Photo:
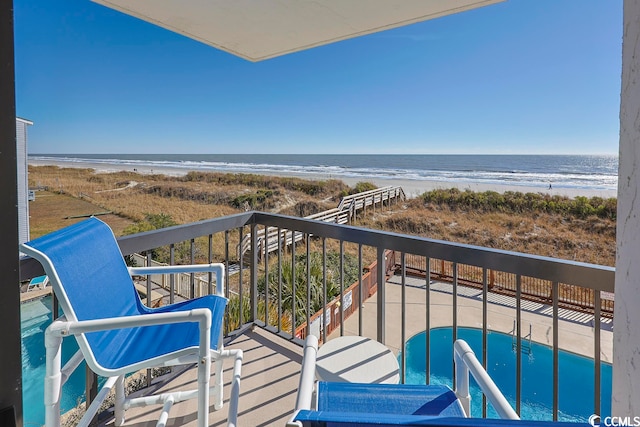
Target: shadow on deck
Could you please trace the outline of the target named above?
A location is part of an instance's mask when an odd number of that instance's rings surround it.
[[[244,353],[238,415],[238,426],[263,426],[284,425],[293,412],[298,385],[302,354],[302,347],[257,327],[254,331],[248,331],[234,339],[227,347],[242,349]],[[196,388],[196,368],[173,370],[170,381],[166,382],[167,376],[159,378],[162,382],[155,386],[154,390],[161,392]],[[183,426],[187,427],[196,425],[197,401],[194,399],[175,404],[171,411],[167,426]],[[155,427],[161,408],[160,404],[151,407],[134,408],[127,411],[125,425],[129,427]],[[224,365],[225,387],[224,394],[225,398],[223,410],[216,411],[210,406],[209,426],[225,426],[227,421],[229,386],[232,370],[232,360],[226,360]],[[114,426],[112,409],[100,415],[100,426]],[[143,393],[149,393],[147,388]]]

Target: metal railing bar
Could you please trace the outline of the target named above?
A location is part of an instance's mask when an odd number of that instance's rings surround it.
[[[208,238],[208,253],[207,260],[208,258],[208,263],[212,263],[213,261],[213,235],[209,233]],[[213,274],[214,273],[210,272],[207,275],[208,291],[208,295],[214,294],[213,293]],[[216,284],[216,288],[218,286],[217,282]]]
[[[225,241],[224,245],[225,247],[225,297],[229,299],[230,293],[230,273],[229,268],[230,262],[229,255],[230,257],[229,250],[229,237],[230,233],[229,229],[224,231]],[[228,326],[231,318],[230,317],[229,311],[227,308],[225,315],[225,321]]]
[[[326,317],[327,297],[327,277],[326,273],[327,259],[327,251],[326,238],[322,237],[322,257],[323,275],[322,282],[323,302],[322,327],[323,325],[322,334],[322,343],[326,342],[327,316]]]
[[[190,264],[195,264],[195,239],[191,238],[193,239],[190,239]],[[195,273],[190,273],[190,297],[192,300],[195,296]]]
[[[363,287],[363,265],[362,261],[363,253],[363,249],[360,243],[358,246],[358,302],[359,306],[358,313],[358,335],[361,336],[363,335],[363,311],[364,303],[362,285]]]
[[[385,299],[386,289],[385,291],[386,277],[385,252],[384,246],[377,246],[377,291],[377,310],[378,314],[377,319],[377,339],[380,343],[385,344],[385,328],[386,322]]]
[[[482,318],[483,316],[482,325],[482,365],[486,372],[487,369],[488,353],[488,288],[488,269],[483,268],[483,272],[482,309]],[[482,397],[482,417],[486,419],[487,413],[487,397],[483,392]]]
[[[170,284],[169,304],[173,304],[175,301],[175,275],[171,274],[169,278]],[[170,265],[175,265],[175,245],[173,242],[170,246],[170,262],[169,260]]]
[[[425,382],[427,385],[430,384],[430,328],[431,330],[430,321],[430,300],[431,268],[430,266],[431,260],[429,257],[425,257],[426,265],[425,302],[426,311],[425,318],[425,346],[426,350],[425,359],[425,374],[426,378]]]
[[[254,321],[258,319],[258,291],[257,287],[258,275],[258,258],[259,256],[257,234],[257,224],[253,223],[250,228],[251,234],[251,258],[250,281],[250,290],[251,317],[251,321]],[[242,258],[242,253],[240,253],[240,258]]]
[[[522,352],[521,329],[521,279],[522,275],[516,275],[516,329],[515,333],[516,335],[516,398],[515,396],[516,404],[516,412],[519,416],[521,412],[521,398],[522,392],[521,388],[522,370]]]
[[[152,284],[151,275],[146,275],[145,279],[146,297],[146,303],[147,307],[151,307],[152,305],[151,290]],[[151,252],[146,253],[146,265],[151,267],[152,263],[152,259]]]
[[[239,306],[239,325],[243,325],[244,323],[243,303],[244,299],[243,290],[243,257],[239,255],[238,260],[239,265],[238,276],[238,284]],[[238,230],[239,242],[243,242],[244,232],[244,227],[239,227]]]
[[[147,306],[151,307],[151,275],[147,275],[146,278],[147,302]],[[152,371],[151,368],[146,368],[146,387],[151,387],[151,375]],[[152,263],[152,256],[150,251],[145,254],[146,256],[146,265],[151,267]],[[91,392],[88,388],[86,391],[86,396],[89,397]],[[89,381],[87,378],[87,388],[89,385]],[[87,397],[87,403],[91,403]],[[96,386],[97,384],[97,377],[96,379]],[[89,371],[86,372],[89,374]]]
[[[261,212],[255,212],[254,220],[262,224],[292,228],[316,235],[376,247],[380,247],[454,262],[548,280],[571,284],[609,292],[613,292],[614,268],[572,261],[476,246],[368,229],[347,225],[341,225]]]
[[[281,215],[261,212],[248,212],[239,214],[120,237],[118,242],[124,256],[196,237],[240,227],[252,222],[284,228],[295,228],[314,235],[346,240],[375,247],[380,246],[399,251],[451,261],[553,281],[580,286],[601,291],[614,292],[614,267],[610,267],[513,252],[399,234],[344,225],[326,223]],[[35,271],[43,271],[38,263],[28,257],[21,261],[21,279],[28,280]]]
[[[143,252],[150,249],[168,245],[172,243],[184,241],[209,234],[213,234],[241,227],[252,222],[253,213],[249,212],[243,213],[176,226],[130,235],[119,237],[117,240],[123,255]]]
[[[594,291],[594,414],[601,414],[601,296],[599,291]]]
[[[343,225],[327,223],[275,214],[260,212],[247,212],[224,217],[121,237],[117,239],[123,255],[127,255],[209,234],[240,227],[253,222],[265,225],[286,228],[295,228],[314,235],[346,240],[375,247],[380,246],[399,251],[451,261],[553,281],[580,286],[601,291],[614,292],[614,268],[565,260],[449,242]],[[40,265],[29,257],[21,260],[21,279],[28,280],[35,271],[43,271]]]
[[[458,324],[457,320],[458,300],[458,263],[454,262],[452,265],[452,274],[453,278],[452,287],[452,337],[451,348],[453,348],[454,344],[457,339],[457,332]],[[455,366],[452,367],[453,371],[452,374],[453,384],[457,383],[456,382],[456,373]]]
[[[296,320],[296,267],[295,259],[296,251],[295,232],[291,231],[291,292],[291,315],[292,319],[291,332],[291,338],[295,338]],[[285,231],[285,237],[287,232]]]
[[[305,234],[306,254],[306,284],[307,288],[306,297],[306,310],[305,308],[306,316],[306,332],[308,336],[311,332],[310,330],[311,304],[311,280],[310,257],[310,238],[309,234]]]
[[[559,286],[558,282],[552,282],[552,295],[553,317],[553,344],[552,348],[553,354],[553,386],[552,397],[553,421],[558,421],[559,401],[559,325]]]
[[[340,252],[340,260],[339,264],[340,268],[340,305],[339,309],[340,319],[340,336],[344,336],[344,277],[345,273],[344,264],[344,241],[340,239],[340,246],[339,244]]]
[[[403,251],[401,254],[401,325],[401,370],[402,374],[401,383],[405,385],[406,379],[406,309],[406,261],[406,255]]]
[[[278,299],[278,309],[277,307],[278,314],[278,318],[277,331],[280,332],[282,331],[282,316],[283,312],[282,307],[282,288],[283,284],[282,279],[282,245],[278,242],[277,258],[278,280],[278,287],[277,291]],[[281,230],[278,226],[278,238],[280,243]]]
[[[267,232],[267,227],[265,227],[264,247],[264,251],[265,289],[265,293],[264,297],[265,303],[265,325],[269,326],[269,293],[270,288],[269,267],[269,249],[268,251],[269,243],[269,237]]]

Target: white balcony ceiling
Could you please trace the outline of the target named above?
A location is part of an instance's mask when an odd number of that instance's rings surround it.
[[[92,0],[98,3],[173,31],[251,61],[258,61],[338,41],[431,19],[500,2],[505,0]]]

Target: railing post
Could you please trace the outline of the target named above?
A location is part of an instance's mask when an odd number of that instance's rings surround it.
[[[89,374],[91,372],[87,366],[86,396],[87,402],[87,410],[90,404],[97,393],[97,381],[95,381],[95,385],[96,389],[94,393],[90,391]],[[146,285],[148,300],[148,305],[151,306],[150,300],[151,288],[151,275],[147,275],[146,280]],[[146,370],[146,387],[151,387],[151,382],[152,370],[148,367]],[[152,266],[152,255],[150,250],[145,254],[146,258],[146,266]]]
[[[385,284],[386,280],[385,249],[379,246],[377,249],[377,314],[377,340],[384,344],[385,342]]]
[[[264,266],[265,288],[265,293],[264,297],[265,305],[265,316],[264,321],[266,326],[269,326],[269,294],[270,290],[269,265],[269,227],[265,226],[264,230]]]
[[[257,306],[257,298],[258,290],[257,292],[258,260],[258,246],[257,225],[254,220],[251,225],[251,259],[250,280],[251,284],[250,291],[251,313],[251,322],[255,321],[258,317]]]
[[[306,315],[306,333],[305,337],[311,334],[311,328],[310,330],[311,323],[310,319],[311,315],[310,311],[311,309],[311,278],[310,259],[311,255],[310,250],[310,235],[306,233],[305,237],[306,251],[306,288],[307,286],[306,295],[306,305],[305,309]]]
[[[344,278],[345,273],[344,264],[344,241],[340,240],[340,296],[339,300],[340,306],[339,312],[340,316],[340,336],[344,336],[344,287],[345,289]]]
[[[322,239],[322,269],[323,273],[322,282],[322,299],[323,303],[322,305],[323,309],[322,318],[322,343],[326,342],[327,328],[327,317],[326,313],[327,307],[327,277],[326,273],[327,261],[327,250],[326,239],[324,236]]]
[[[213,261],[213,236],[211,233],[208,237],[208,263],[212,263]],[[210,295],[214,293],[213,288],[213,273],[209,272],[207,276],[207,284],[208,286],[207,291],[207,295]],[[218,283],[216,281],[216,287],[218,287]]]
[[[175,274],[171,274],[169,277],[170,282],[170,286],[169,303],[172,304],[175,302]],[[171,244],[170,247],[170,265],[174,265],[175,263],[175,244]]]

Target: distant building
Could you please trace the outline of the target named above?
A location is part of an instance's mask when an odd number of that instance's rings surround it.
[[[27,157],[27,127],[34,124],[33,122],[20,118],[16,118],[16,133],[17,155],[17,180],[18,202],[18,213],[19,243],[29,241],[30,232],[29,223],[29,197]]]

